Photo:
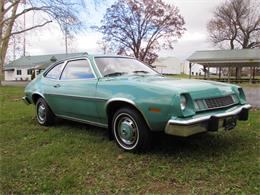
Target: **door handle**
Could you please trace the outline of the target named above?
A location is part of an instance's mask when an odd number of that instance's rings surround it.
[[[58,88],[61,87],[60,84],[57,84],[52,87]]]

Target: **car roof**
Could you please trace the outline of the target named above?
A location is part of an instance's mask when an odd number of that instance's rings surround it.
[[[128,56],[118,55],[108,55],[100,54],[96,54],[98,55],[93,55],[91,56],[95,58],[96,57],[108,57],[121,58],[134,58],[132,56]]]
[[[113,55],[97,54],[92,54],[84,53],[81,55],[79,55],[71,57],[65,58],[61,60],[57,61],[50,66],[56,65],[62,62],[64,62],[68,60],[78,59],[83,58],[126,58],[135,59],[134,57],[130,56],[117,55]]]
[[[84,54],[76,56],[66,58],[60,61],[64,61],[74,59],[82,58],[86,57],[95,58],[95,57],[100,58],[102,57],[107,58],[135,58],[131,56],[116,55],[112,55],[98,54],[92,54],[84,53]]]

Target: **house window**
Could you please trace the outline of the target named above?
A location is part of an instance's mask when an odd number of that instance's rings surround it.
[[[21,75],[22,73],[22,71],[20,70],[18,70],[16,71],[17,75]]]
[[[27,71],[27,75],[32,75],[32,69],[28,69]]]

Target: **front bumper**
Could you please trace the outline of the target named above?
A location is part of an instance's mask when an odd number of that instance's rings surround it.
[[[204,132],[209,131],[216,131],[220,128],[224,127],[225,125],[226,119],[233,117],[235,120],[247,120],[248,118],[248,112],[252,105],[246,104],[245,105],[233,107],[227,110],[221,112],[209,114],[202,114],[188,119],[180,118],[173,118],[169,120],[165,128],[165,133],[172,135],[180,136],[185,137],[195,134]]]
[[[31,104],[30,100],[29,100],[25,95],[22,99],[25,104],[27,105]]]

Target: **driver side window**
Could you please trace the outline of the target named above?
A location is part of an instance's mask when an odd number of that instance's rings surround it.
[[[69,80],[90,79],[95,78],[95,76],[91,68],[91,66],[87,60],[83,59],[81,60],[77,60],[69,61],[64,69],[63,74],[62,72],[61,80]]]

